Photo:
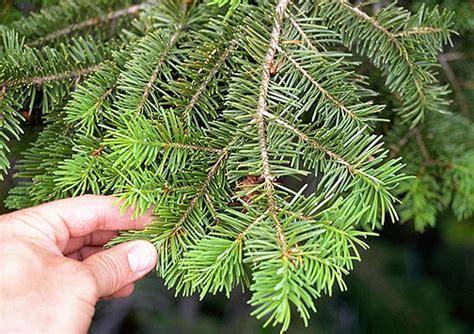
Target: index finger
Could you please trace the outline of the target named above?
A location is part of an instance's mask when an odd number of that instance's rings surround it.
[[[40,229],[42,233],[47,235],[59,248],[63,248],[71,237],[79,237],[87,235],[95,231],[110,231],[124,230],[143,229],[146,224],[151,222],[152,218],[150,211],[144,216],[132,220],[133,209],[128,210],[122,214],[117,203],[117,198],[109,196],[103,196],[87,195],[85,196],[61,200],[45,204],[28,209],[18,211],[10,214],[10,218],[17,218],[34,228]]]

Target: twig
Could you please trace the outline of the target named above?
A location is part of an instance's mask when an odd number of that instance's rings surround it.
[[[276,54],[279,47],[279,41],[282,29],[282,25],[286,10],[287,10],[290,0],[280,0],[276,8],[275,18],[270,40],[270,45],[266,55],[264,63],[257,110],[254,120],[257,125],[261,155],[263,166],[263,176],[266,186],[269,210],[275,222],[275,227],[277,231],[277,236],[283,255],[287,256],[287,242],[280,222],[276,212],[276,205],[274,191],[274,184],[275,179],[271,172],[268,151],[266,128],[264,116],[267,111],[268,102],[267,101],[269,88],[271,77],[271,69],[274,63]]]
[[[67,27],[49,34],[31,42],[27,45],[35,47],[40,45],[70,34],[74,32],[84,30],[91,27],[106,23],[110,21],[113,21],[121,17],[131,15],[135,15],[139,12],[151,6],[149,3],[141,3],[143,4],[135,5],[130,7],[111,12],[105,15],[92,18],[85,21],[73,24]]]
[[[456,98],[461,109],[464,115],[468,118],[471,116],[469,104],[463,92],[462,86],[457,79],[455,74],[450,65],[448,59],[444,54],[440,54],[438,58],[450,83],[454,90]]]

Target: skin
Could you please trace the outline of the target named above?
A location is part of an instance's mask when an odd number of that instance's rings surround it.
[[[157,261],[157,252],[151,243],[139,240],[130,242],[105,250],[101,247],[117,234],[119,230],[142,229],[151,219],[150,214],[132,221],[130,212],[122,215],[116,205],[116,199],[112,197],[94,196],[86,196],[78,198],[62,200],[0,216],[0,333],[86,333],[91,323],[97,301],[102,298],[119,298],[129,296],[133,291],[135,282],[153,269]]]

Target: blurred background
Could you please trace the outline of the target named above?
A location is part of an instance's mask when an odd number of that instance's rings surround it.
[[[381,232],[381,237],[370,240],[371,249],[364,254],[362,262],[356,264],[354,272],[347,277],[348,292],[335,291],[333,297],[325,296],[317,302],[318,310],[307,329],[296,319],[289,333],[458,333],[474,333],[474,221],[458,221],[447,212],[438,216],[436,228],[428,229],[422,234],[416,233],[412,224],[387,224]],[[175,298],[173,292],[165,289],[161,281],[152,275],[138,284],[135,294],[127,300],[100,302],[90,333],[94,334],[131,333],[217,333],[225,331],[229,334],[238,333],[276,333],[274,328],[261,329],[262,324],[249,316],[251,310],[246,303],[248,296],[240,291],[235,291],[230,301],[222,296],[210,297],[201,302],[196,298]],[[452,48],[441,56],[442,74],[445,81],[451,84],[454,94],[453,111],[461,113],[472,120],[474,101],[474,2],[467,0],[440,0],[410,1],[398,1],[408,8],[416,9],[423,3],[430,5],[440,5],[456,12],[456,29],[459,33]],[[0,0],[0,24],[6,24],[43,6],[58,2],[58,0],[27,1],[23,0]],[[13,143],[12,164],[20,157],[19,152],[27,148],[41,127],[40,121],[30,119],[21,142]],[[14,182],[10,174],[0,186],[0,214],[6,212],[2,202]]]

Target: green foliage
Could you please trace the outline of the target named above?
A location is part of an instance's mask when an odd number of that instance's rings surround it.
[[[92,7],[89,1],[66,1],[13,23],[8,27],[0,27],[1,31],[0,53],[3,57],[0,67],[0,80],[2,81],[0,93],[0,102],[3,111],[0,120],[0,180],[9,167],[7,142],[12,139],[18,139],[22,131],[19,125],[23,118],[16,110],[24,108],[30,116],[34,109],[40,109],[45,115],[58,108],[62,108],[78,82],[99,69],[104,61],[110,59],[113,50],[120,49],[123,43],[128,41],[131,33],[116,38],[120,23],[130,23],[130,19],[122,21],[123,17],[135,16],[139,11],[152,7],[150,4],[132,5],[130,1],[104,1]],[[93,31],[108,25],[113,26],[113,30],[101,33]],[[51,44],[39,48],[45,41]],[[93,39],[89,34],[94,34]]]
[[[413,156],[411,145],[421,145],[420,136],[453,131],[432,115],[446,108],[448,90],[437,81],[437,54],[450,39],[451,14],[423,8],[416,15],[392,5],[373,15],[345,1],[264,1],[249,5],[240,1],[197,1],[163,0],[158,5],[103,1],[93,8],[83,8],[85,2],[67,1],[2,29],[4,61],[0,62],[0,78],[6,91],[2,95],[5,140],[20,133],[18,109],[29,103],[30,110],[40,107],[44,110],[46,127],[17,166],[22,183],[12,191],[7,204],[15,209],[59,198],[90,193],[117,195],[123,208],[133,207],[137,216],[152,207],[157,219],[144,230],[125,232],[110,245],[136,239],[147,239],[155,245],[159,254],[157,273],[168,286],[185,295],[225,292],[228,296],[236,286],[253,292],[251,300],[255,317],[288,330],[294,308],[306,323],[318,297],[345,288],[344,278],[360,258],[359,250],[368,248],[364,240],[387,220],[398,220],[399,196],[407,201],[401,212],[402,220],[414,219],[419,230],[433,223],[440,202],[435,192],[442,188],[447,194],[442,205],[450,205],[459,217],[472,216],[472,156],[443,144],[433,143],[436,152]],[[353,50],[382,70],[388,88],[400,98],[399,109],[387,119],[381,119],[382,106],[374,102],[378,94],[369,88],[368,79],[358,72],[363,63],[349,52]],[[384,147],[382,136],[376,133],[382,121],[391,123],[389,141],[410,136],[395,155]],[[400,158],[407,149],[408,171],[421,178],[406,178]],[[438,159],[452,163],[436,165],[442,179],[426,174]],[[127,30],[113,29],[115,21]],[[82,37],[92,31],[97,38]],[[225,9],[207,4],[228,5]],[[7,167],[6,155],[0,162]],[[61,12],[61,20],[52,20]]]
[[[27,44],[31,46],[40,46],[46,44],[55,44],[76,36],[87,36],[93,34],[95,40],[107,39],[118,31],[124,23],[129,24],[131,16],[136,15],[142,10],[149,8],[151,5],[147,3],[139,5],[133,5],[134,1],[130,0],[103,0],[95,1],[93,5],[88,1],[81,0],[79,1],[61,1],[57,5],[45,7],[44,9],[25,18],[20,19],[12,23],[10,27],[26,39]]]
[[[433,117],[423,125],[415,129],[407,131],[404,135],[401,129],[395,130],[390,134],[390,141],[395,142],[393,150],[400,153],[409,161],[407,171],[413,175],[417,175],[417,179],[402,184],[399,190],[404,196],[402,211],[402,221],[409,221],[414,220],[416,229],[422,231],[428,226],[434,226],[438,212],[450,207],[457,218],[461,220],[471,217],[474,213],[474,159],[474,129],[471,122],[459,115],[450,117],[448,121],[445,117]]]
[[[229,6],[230,11],[232,11],[236,9],[237,7],[243,3],[248,3],[248,0],[209,0],[209,4],[212,5],[216,5],[220,7],[227,6]]]
[[[398,109],[402,118],[411,122],[415,125],[423,121],[427,112],[447,112],[447,102],[446,97],[449,93],[448,89],[440,84],[436,78],[438,65],[437,54],[442,49],[442,45],[450,41],[452,21],[452,14],[447,12],[441,12],[437,9],[428,10],[423,6],[415,16],[408,11],[393,4],[383,9],[374,16],[369,16],[362,9],[352,6],[347,0],[327,1],[322,0],[320,7],[321,15],[327,18],[330,26],[335,28],[341,35],[345,44],[360,53],[370,58],[374,65],[380,68],[386,73],[387,79],[386,84],[392,92],[399,94],[404,106]]]

